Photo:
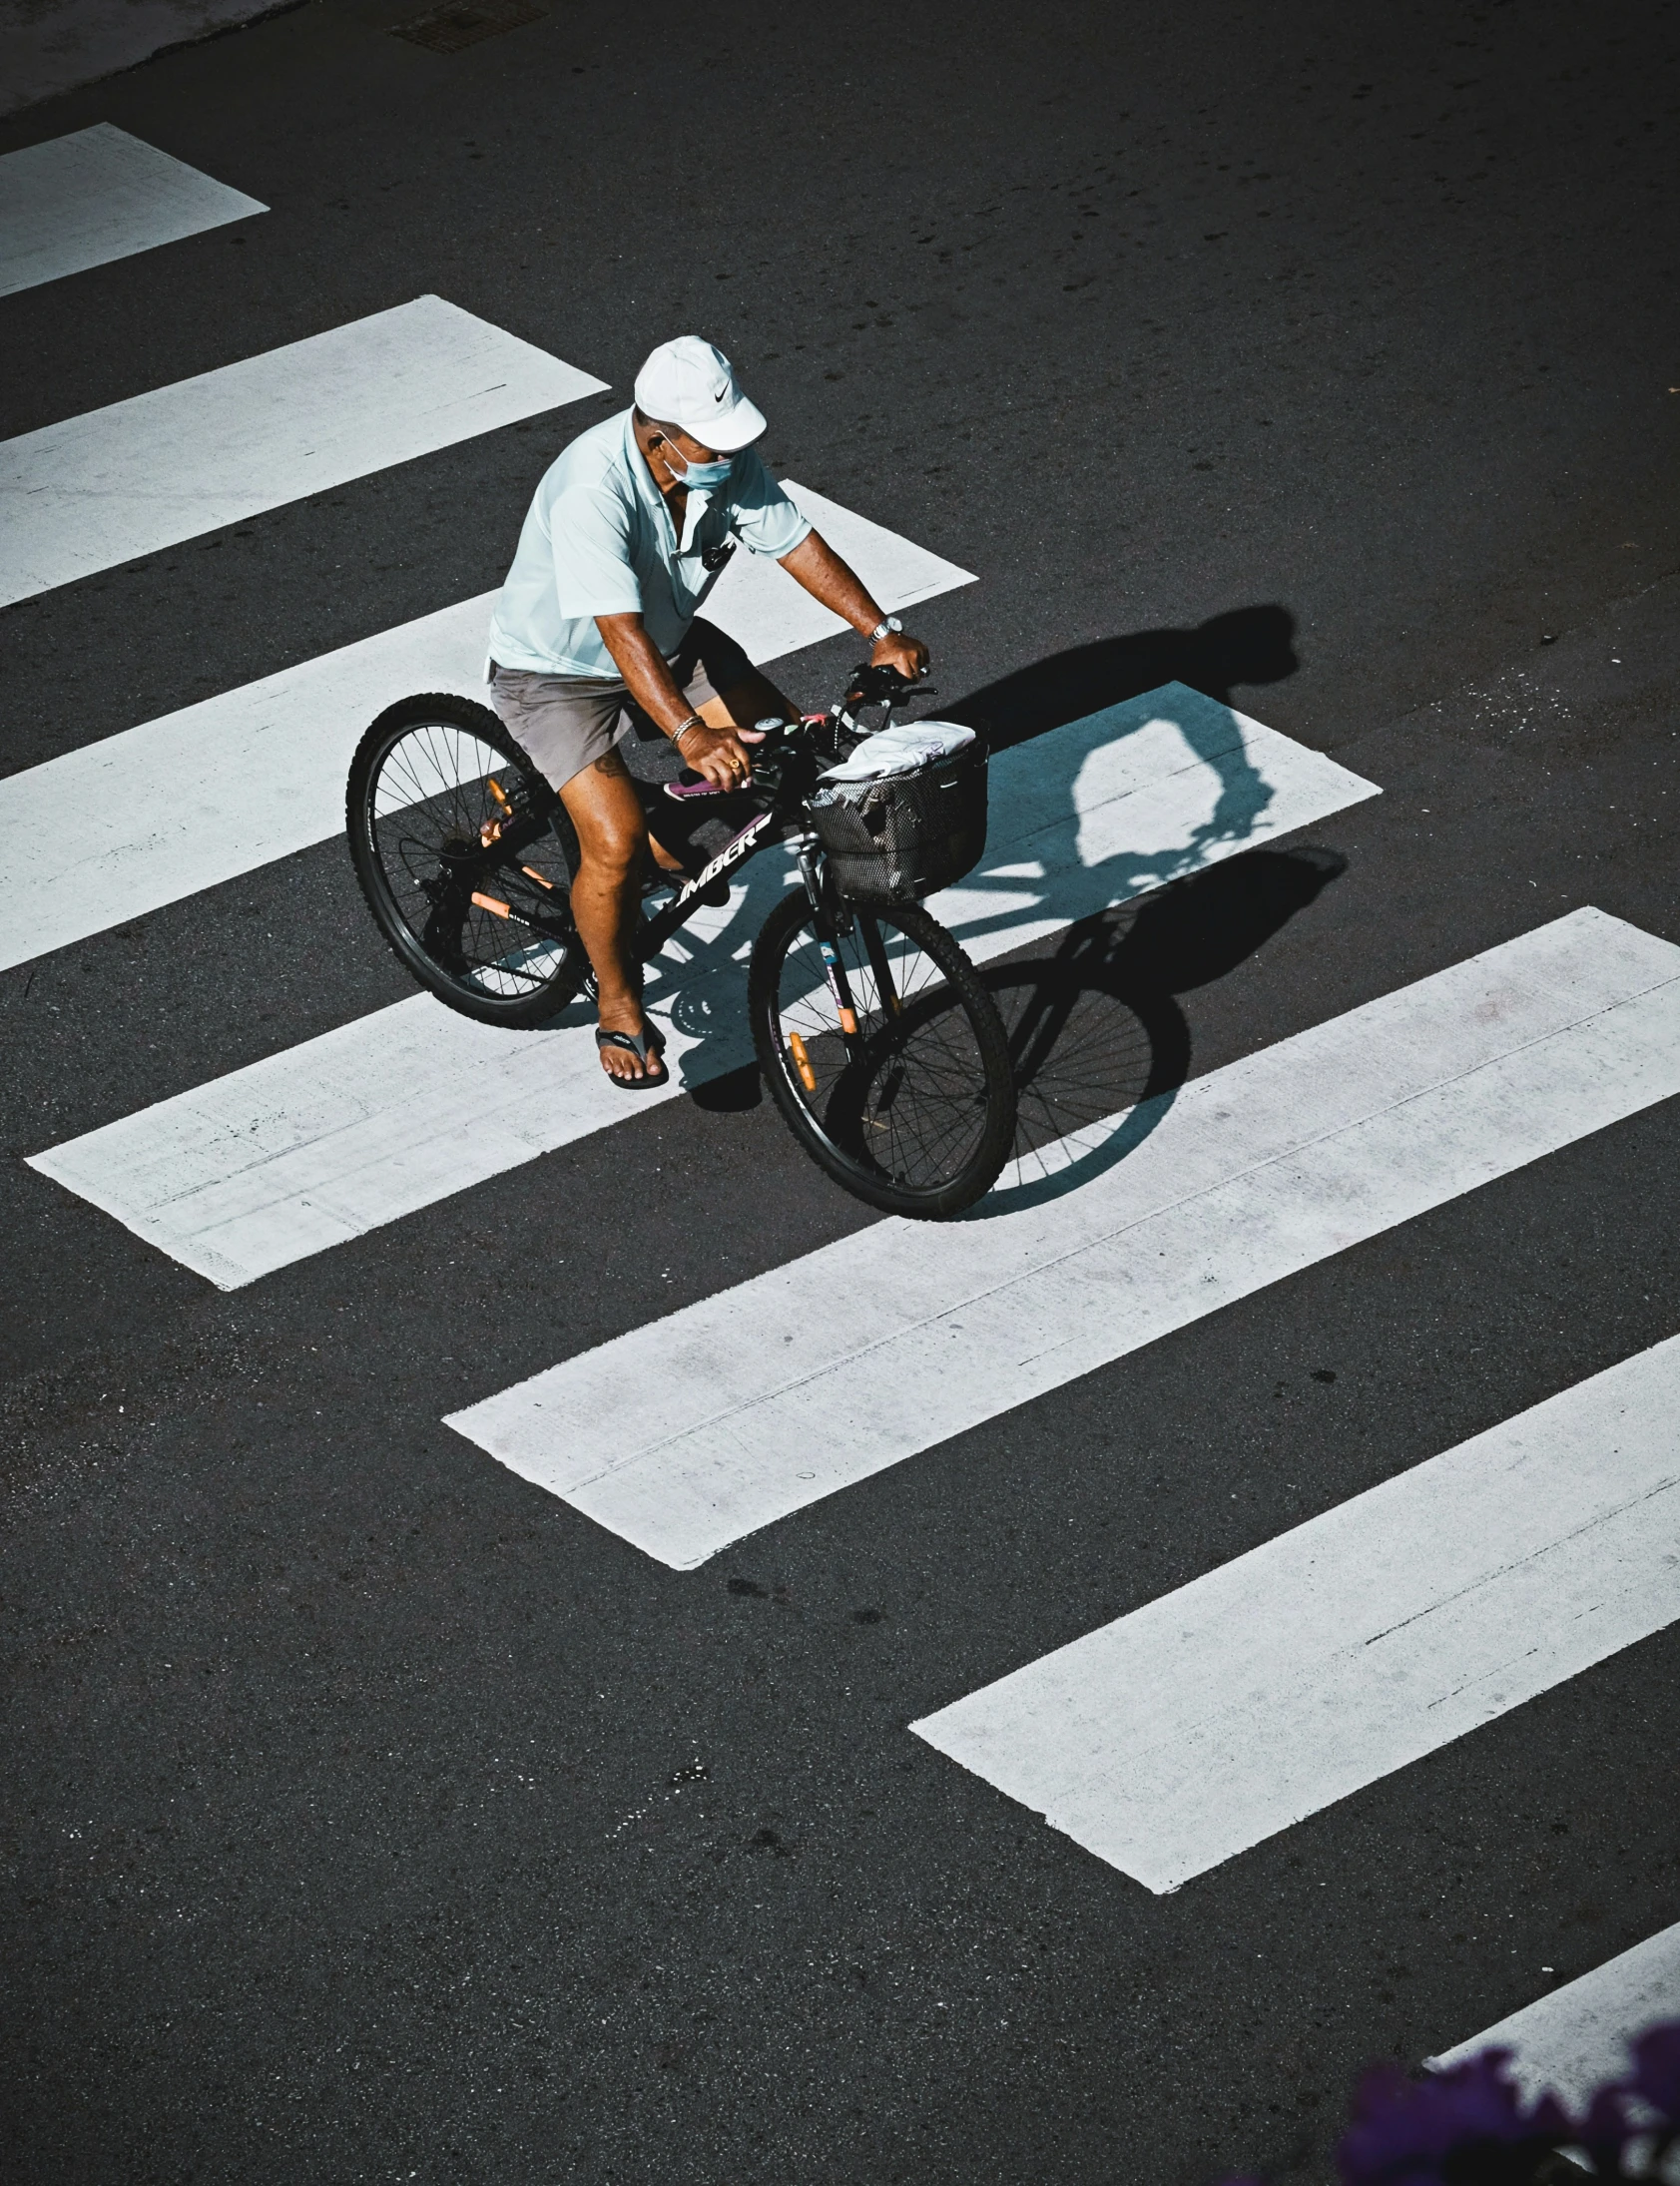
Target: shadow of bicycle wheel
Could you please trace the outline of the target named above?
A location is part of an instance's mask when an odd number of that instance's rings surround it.
[[[1016,1069],[1018,1116],[1014,1154],[976,1215],[1008,1213],[1056,1197],[1119,1161],[1161,1118],[1189,1071],[1191,1042],[1187,1020],[1172,994],[1126,991],[1122,955],[1138,909],[1129,905],[1079,922],[1045,955],[989,966],[981,973],[1005,1024]]]
[[[987,966],[981,973],[1003,1017],[1015,1062],[1019,1111],[1015,1150],[998,1183],[967,1219],[1008,1214],[1062,1195],[1122,1161],[1165,1117],[1191,1069],[1193,1040],[1177,995],[1220,979],[1257,950],[1347,868],[1336,852],[1306,848],[1287,852],[1256,850],[1142,898],[1078,921],[1054,942]]]

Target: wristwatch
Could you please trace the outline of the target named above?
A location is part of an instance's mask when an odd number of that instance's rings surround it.
[[[888,635],[901,634],[903,627],[899,619],[893,616],[886,616],[868,635],[867,641],[872,647]]]

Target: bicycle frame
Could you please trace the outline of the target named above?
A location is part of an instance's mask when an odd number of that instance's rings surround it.
[[[509,799],[492,777],[491,789],[506,816],[488,825],[476,847],[462,860],[453,879],[455,892],[504,917],[510,916],[508,905],[484,892],[479,882],[490,883],[497,868],[545,835],[562,804],[558,794],[542,779],[528,779],[515,799]],[[697,874],[687,879],[661,911],[640,921],[634,942],[641,961],[652,961],[695,911],[702,891],[749,858],[800,810],[804,789],[781,783],[767,804]],[[809,835],[796,838],[804,875],[815,908],[823,915],[821,868],[807,869],[806,847],[816,848]],[[534,923],[531,929],[558,939],[561,929]],[[809,760],[810,754],[796,750],[788,755],[791,760]],[[795,768],[796,779],[811,770]],[[444,908],[441,902],[433,914],[434,920]]]
[[[860,1037],[856,1010],[835,936],[856,915],[863,926],[864,943],[884,1006],[895,1016],[900,1007],[877,926],[866,914],[832,905],[824,879],[821,851],[810,836],[798,838],[794,844],[804,886],[813,907],[815,931],[838,1016],[840,1034],[849,1054],[858,1055]],[[729,840],[701,872],[686,883],[671,902],[652,917],[641,920],[636,939],[641,961],[652,961],[692,914],[702,890],[752,856],[785,818],[779,799]]]
[[[763,845],[766,834],[777,826],[784,817],[773,804],[733,836],[706,866],[682,886],[671,902],[651,917],[643,917],[635,939],[641,960],[650,961],[659,955],[668,940],[685,925],[696,906],[698,895],[720,877],[748,859]]]
[[[652,961],[688,920],[702,891],[756,853],[770,836],[801,812],[816,772],[813,747],[821,730],[828,727],[834,736],[858,731],[847,705],[884,702],[890,715],[894,672],[862,668],[854,673],[847,694],[825,714],[802,717],[792,748],[767,755],[779,771],[788,768],[789,779],[779,779],[766,808],[737,832],[697,875],[688,880],[664,909],[642,920],[635,940],[641,961]],[[893,1016],[902,1010],[878,926],[866,910],[836,902],[827,884],[823,852],[814,835],[803,830],[792,839],[801,877],[813,910],[815,932],[844,1045],[855,1058],[860,1052],[859,1020],[836,937],[858,922],[881,1005]]]

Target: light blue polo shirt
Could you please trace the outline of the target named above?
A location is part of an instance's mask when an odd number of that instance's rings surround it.
[[[632,429],[632,412],[627,410],[584,432],[561,453],[538,484],[509,574],[493,606],[489,655],[500,666],[551,675],[619,679],[619,672],[596,627],[594,617],[639,611],[651,640],[669,660],[720,573],[707,570],[703,555],[735,533],[755,553],[781,559],[800,544],[812,528],[750,446],[736,454],[729,480],[711,494],[690,490],[681,542]]]

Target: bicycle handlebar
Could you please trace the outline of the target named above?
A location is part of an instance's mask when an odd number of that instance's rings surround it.
[[[803,716],[794,721],[779,721],[769,717],[758,728],[739,732],[756,761],[761,757],[755,748],[763,745],[762,774],[768,786],[774,786],[780,774],[780,763],[785,755],[783,740],[804,731],[809,736],[838,724],[854,731],[847,708],[880,705],[889,709],[910,699],[937,696],[934,687],[902,675],[888,663],[876,666],[864,662],[849,672],[843,696],[825,713]],[[727,792],[697,775],[665,784],[665,796],[677,801],[724,795],[739,795],[749,784]],[[761,766],[755,766],[753,780],[761,780]]]
[[[846,702],[858,704],[892,703],[912,692],[919,696],[931,694],[930,688],[917,680],[903,676],[889,664],[873,665],[864,663],[852,670],[847,679]]]

